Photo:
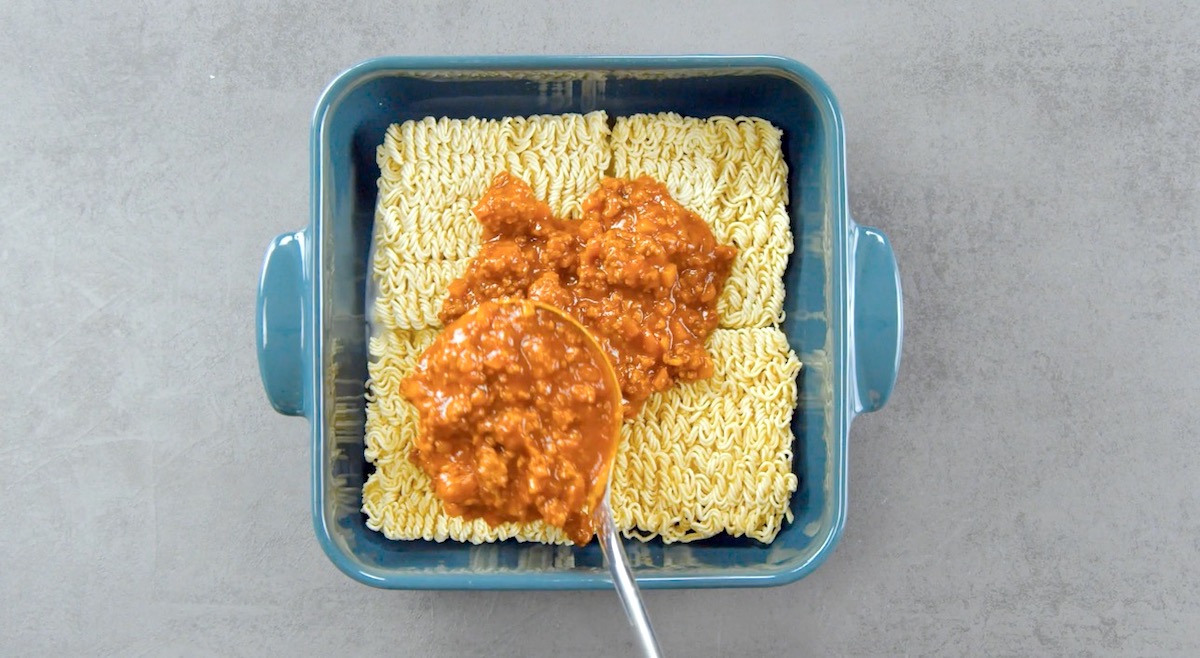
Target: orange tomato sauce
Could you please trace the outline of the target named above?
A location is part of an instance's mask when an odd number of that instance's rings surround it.
[[[473,211],[483,228],[483,245],[461,278],[452,283],[440,317],[447,324],[484,301],[517,296],[544,302],[567,311],[593,334],[612,360],[622,391],[625,415],[632,418],[651,394],[668,389],[675,381],[693,381],[711,376],[713,366],[704,344],[718,323],[716,303],[738,250],[718,243],[704,220],[672,199],[664,185],[647,176],[631,180],[608,178],[584,201],[580,221],[556,219],[546,203],[536,198],[525,181],[501,172]]]
[[[564,529],[574,543],[585,545],[594,534],[594,512],[603,493],[617,444],[621,418],[619,389],[604,353],[582,328],[554,312],[523,300],[511,303],[486,302],[448,326],[420,358],[413,373],[402,382],[400,389],[419,411],[420,429],[410,458],[427,473],[448,514],[483,519],[491,525],[540,519]]]

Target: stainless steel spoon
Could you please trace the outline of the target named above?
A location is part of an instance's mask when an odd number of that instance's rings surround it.
[[[652,627],[622,542],[614,521],[609,500],[609,493],[606,489],[601,507],[598,511],[600,526],[598,530],[598,538],[615,587],[629,621],[634,631],[636,640],[644,656],[658,658],[662,655],[655,633]]]

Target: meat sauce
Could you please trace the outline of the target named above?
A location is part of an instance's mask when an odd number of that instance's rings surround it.
[[[508,297],[521,297],[544,302],[567,311],[590,331],[612,359],[622,391],[625,415],[632,418],[651,394],[668,389],[675,381],[694,381],[712,375],[712,363],[704,344],[718,323],[716,304],[738,250],[718,243],[704,220],[672,199],[664,185],[647,176],[631,180],[608,178],[584,201],[580,221],[556,219],[546,203],[536,198],[525,181],[501,172],[473,211],[483,228],[483,245],[462,277],[451,284],[440,318],[448,323],[483,302]]]
[[[505,303],[486,302],[447,327],[421,357],[413,373],[400,384],[403,393],[419,411],[420,429],[411,457],[428,475],[448,514],[483,519],[492,525],[541,519],[565,530],[574,543],[586,544],[594,534],[594,511],[603,493],[617,444],[621,417],[619,389],[605,355],[582,327],[557,312],[524,299]]]

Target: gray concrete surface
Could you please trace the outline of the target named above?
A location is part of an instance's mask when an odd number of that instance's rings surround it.
[[[350,63],[378,54],[774,52],[804,60],[829,79],[846,112],[851,211],[890,233],[901,259],[908,311],[903,371],[890,407],[853,425],[849,526],[833,559],[800,584],[771,590],[651,592],[648,604],[670,656],[1200,655],[1200,353],[1196,328],[1200,323],[1200,4],[1185,2],[774,2],[754,11],[725,3],[637,12],[630,1],[553,8],[552,3],[42,2],[0,2],[0,419],[0,655],[53,655],[621,655],[632,647],[611,593],[426,593],[377,591],[355,584],[327,563],[310,530],[306,425],[272,414],[260,390],[254,352],[254,290],[263,247],[272,235],[307,221],[307,119],[323,84]]]

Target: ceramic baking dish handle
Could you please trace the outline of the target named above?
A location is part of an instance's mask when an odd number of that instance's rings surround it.
[[[854,373],[856,389],[856,412],[872,412],[884,407],[893,389],[900,362],[903,333],[903,305],[900,277],[894,252],[886,235],[876,229],[852,224],[853,274],[853,289],[852,322],[854,354]]]
[[[269,400],[276,411],[288,415],[300,415],[304,414],[303,393],[303,358],[305,347],[304,322],[304,299],[309,286],[305,270],[306,235],[304,231],[278,235],[268,246],[264,260],[257,295],[257,351],[261,378]]]

